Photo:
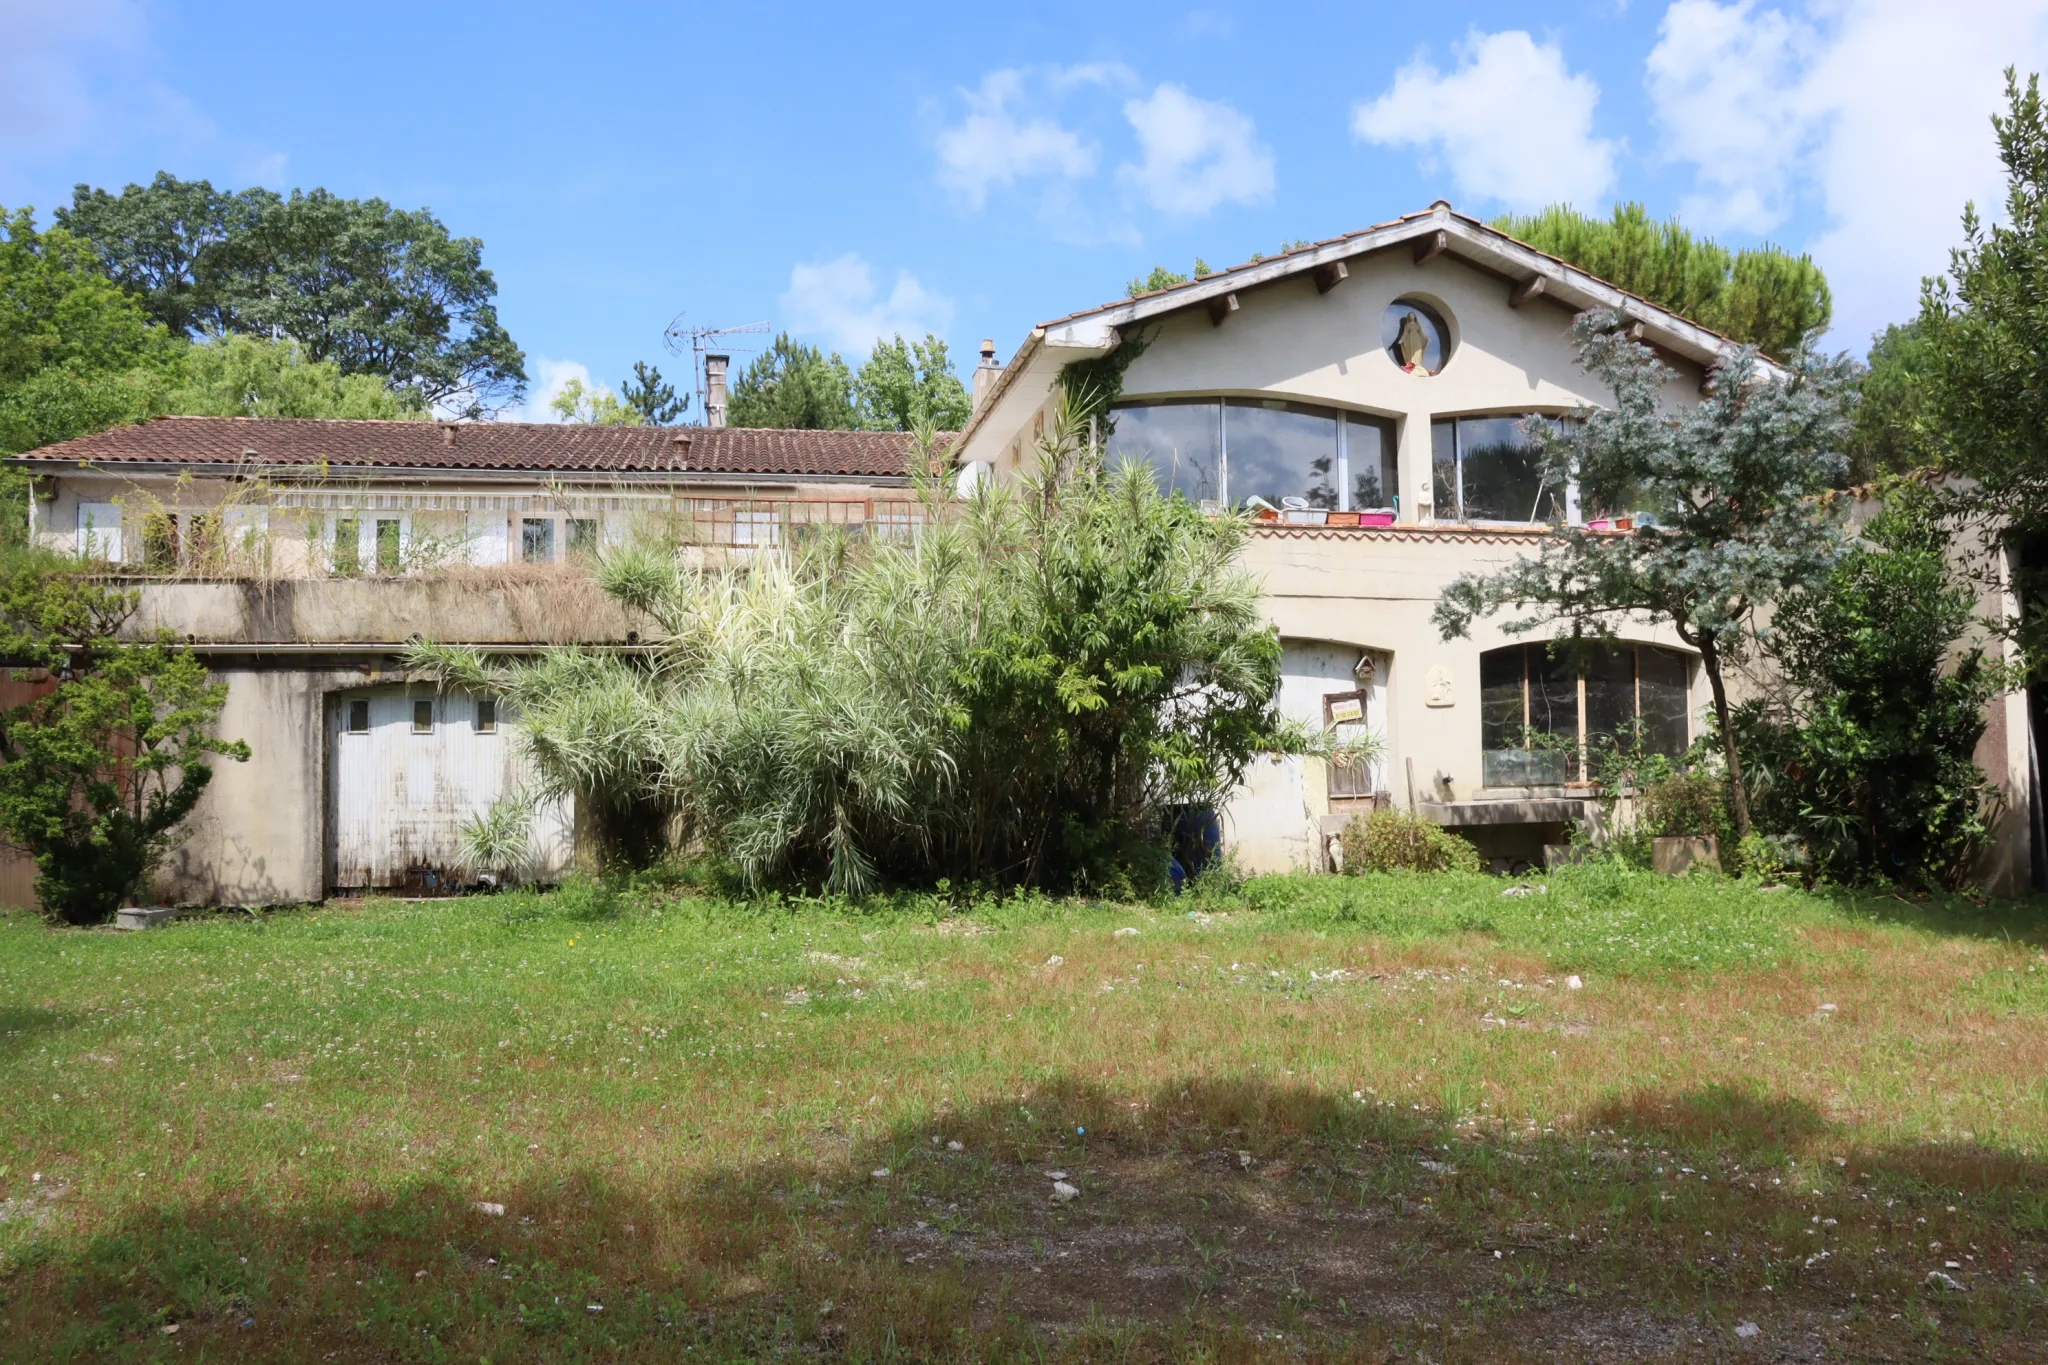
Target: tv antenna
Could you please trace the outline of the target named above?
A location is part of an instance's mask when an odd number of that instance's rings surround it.
[[[727,328],[685,324],[685,314],[678,314],[664,333],[664,345],[671,353],[680,356],[688,352],[692,358],[694,391],[700,421],[705,419],[704,357],[709,353],[725,354],[759,350],[758,344],[729,342],[725,338],[764,335],[771,331],[771,324],[765,321]]]

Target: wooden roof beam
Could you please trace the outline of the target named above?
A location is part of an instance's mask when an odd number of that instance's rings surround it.
[[[1511,308],[1519,308],[1533,299],[1545,294],[1548,284],[1547,278],[1542,275],[1534,275],[1514,286],[1510,294],[1509,301]]]
[[[1414,263],[1419,266],[1448,250],[1449,234],[1447,230],[1440,229],[1417,239],[1414,245],[1413,254]]]
[[[1313,278],[1319,294],[1326,294],[1349,277],[1348,265],[1342,261],[1335,261],[1317,267],[1313,273]]]
[[[1220,296],[1209,301],[1206,306],[1212,326],[1220,327],[1226,318],[1240,309],[1237,293],[1231,292]]]

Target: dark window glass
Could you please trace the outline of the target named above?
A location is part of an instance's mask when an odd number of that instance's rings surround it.
[[[395,519],[378,519],[375,524],[375,551],[378,572],[386,574],[395,574],[400,571],[402,544],[402,521]]]
[[[1589,753],[1605,741],[1612,741],[1636,716],[1635,667],[1636,650],[1631,646],[1598,651],[1586,660],[1586,740]]]
[[[1462,499],[1459,520],[1527,522],[1557,519],[1563,516],[1563,490],[1549,486],[1537,453],[1522,431],[1522,419],[1515,417],[1461,419],[1457,422]]]
[[[349,733],[358,734],[367,734],[370,727],[370,709],[368,699],[356,699],[350,701],[348,706],[347,727]]]
[[[1395,445],[1391,423],[1352,414],[1346,418],[1346,462],[1352,487],[1350,508],[1360,510],[1391,510],[1398,488]]]
[[[476,700],[475,724],[474,728],[477,733],[494,733],[497,727],[497,717],[495,699],[490,697],[481,697]]]
[[[1566,740],[1575,749],[1579,733],[1578,675],[1573,660],[1567,656],[1553,657],[1544,645],[1525,646],[1529,654],[1530,696],[1529,700],[1530,730],[1536,734]]]
[[[568,549],[571,554],[584,555],[595,554],[598,548],[598,521],[590,518],[570,518],[567,523],[567,535]]]
[[[1155,404],[1117,408],[1110,413],[1104,453],[1112,466],[1123,460],[1135,460],[1153,466],[1163,491],[1180,491],[1191,499],[1220,501],[1223,497],[1221,458],[1218,429],[1219,405],[1213,402]]]
[[[360,523],[356,518],[336,519],[334,524],[333,547],[333,571],[340,576],[353,576],[360,572]]]
[[[554,523],[552,518],[524,518],[521,523],[521,552],[523,561],[531,563],[553,562],[554,558]]]
[[[1690,710],[1688,691],[1689,662],[1685,656],[1669,650],[1645,646],[1638,649],[1640,673],[1640,701],[1645,744],[1651,751],[1676,757],[1689,746]]]
[[[203,569],[218,569],[221,565],[223,544],[221,515],[215,513],[201,513],[190,516],[184,552],[187,562],[195,567]]]
[[[1481,658],[1481,714],[1483,747],[1487,752],[1522,748],[1526,701],[1524,668],[1525,650],[1521,646],[1487,652]]]
[[[1273,400],[1231,400],[1224,409],[1228,500],[1239,506],[1255,495],[1278,508],[1288,496],[1302,498],[1312,507],[1334,509],[1339,505],[1336,481],[1337,421],[1334,413]]]
[[[163,513],[149,513],[143,519],[144,567],[155,572],[168,572],[177,568],[179,559],[179,538],[177,524],[174,515]]]
[[[423,699],[413,702],[412,732],[416,734],[431,733],[433,726],[433,702]]]
[[[1433,514],[1438,520],[1453,521],[1460,520],[1457,473],[1456,423],[1452,421],[1432,422],[1431,432],[1433,471]]]

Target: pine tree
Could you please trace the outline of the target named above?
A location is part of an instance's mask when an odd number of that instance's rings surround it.
[[[642,424],[656,426],[672,425],[687,411],[690,399],[688,394],[678,398],[673,385],[665,383],[659,370],[643,361],[635,361],[633,378],[621,382],[620,397],[625,406],[638,415]]]

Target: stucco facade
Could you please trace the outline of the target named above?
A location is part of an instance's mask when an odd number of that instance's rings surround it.
[[[1364,724],[1384,745],[1372,799],[1420,811],[1467,834],[1502,870],[1540,861],[1544,844],[1563,838],[1569,821],[1596,818],[1589,786],[1558,770],[1555,781],[1505,780],[1513,764],[1488,760],[1486,706],[1493,706],[1496,747],[1505,673],[1518,655],[1497,620],[1477,622],[1469,638],[1444,641],[1430,618],[1444,588],[1461,575],[1500,568],[1533,551],[1544,531],[1538,505],[1580,521],[1579,490],[1542,490],[1517,523],[1473,515],[1468,481],[1445,480],[1444,452],[1462,452],[1462,419],[1565,417],[1610,399],[1578,366],[1569,330],[1580,311],[1601,309],[1655,350],[1673,372],[1663,397],[1673,410],[1697,401],[1715,361],[1733,347],[1721,338],[1436,205],[1428,212],[1169,289],[1043,323],[1006,366],[977,375],[977,409],[955,450],[966,479],[1017,477],[1060,409],[1064,367],[1133,347],[1111,415],[1160,413],[1172,404],[1216,405],[1214,441],[1201,432],[1207,406],[1173,426],[1201,455],[1185,467],[1131,437],[1132,420],[1111,421],[1105,454],[1146,459],[1193,494],[1185,469],[1198,468],[1206,495],[1213,460],[1233,506],[1245,503],[1233,470],[1232,422],[1270,408],[1337,424],[1335,462],[1356,467],[1360,432],[1396,455],[1380,494],[1390,526],[1353,525],[1367,482],[1328,477],[1330,443],[1300,447],[1322,463],[1297,477],[1299,497],[1256,524],[1241,563],[1264,584],[1264,613],[1283,640],[1282,708],[1303,722],[1324,723],[1327,698],[1354,694],[1369,675]],[[1327,866],[1329,836],[1370,799],[1341,794],[1319,761],[1280,758],[1260,763],[1225,812],[1228,836],[1243,867],[1273,869]],[[2031,786],[2024,699],[1995,700],[1979,761],[2009,806],[1984,881],[2010,894],[2028,884]],[[1710,703],[1695,657],[1670,627],[1643,620],[1619,629],[1636,646],[1636,705],[1644,706],[1653,661],[1668,743],[1699,735]],[[1441,340],[1438,360],[1406,366],[1393,319],[1418,305]],[[1591,743],[1596,697],[1581,683],[1581,753]],[[1258,451],[1260,488],[1276,487],[1271,441]],[[1525,661],[1524,700],[1534,694],[1537,663]]]

